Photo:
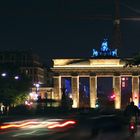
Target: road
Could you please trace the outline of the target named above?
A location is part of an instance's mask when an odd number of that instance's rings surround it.
[[[84,115],[76,116],[72,118],[67,118],[61,117],[57,118],[37,117],[25,119],[21,119],[17,121],[15,120],[1,123],[0,137],[0,140],[52,140],[140,140],[140,126],[138,126],[138,130],[134,138],[130,137],[127,129],[126,125],[122,125],[122,122],[113,114],[111,115],[104,115],[96,116]],[[52,128],[49,126],[55,126],[55,124],[58,124],[59,126]],[[77,123],[72,123],[75,122]]]

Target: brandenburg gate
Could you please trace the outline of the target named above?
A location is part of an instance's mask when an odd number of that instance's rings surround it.
[[[139,104],[139,83],[140,67],[138,66],[133,66],[127,65],[126,61],[122,60],[117,57],[116,58],[117,52],[113,54],[113,51],[108,50],[108,46],[106,40],[102,43],[102,44],[100,53],[99,51],[98,53],[97,51],[93,49],[93,57],[92,57],[88,59],[53,59],[54,64],[52,70],[54,73],[54,98],[57,100],[61,100],[62,96],[61,88],[62,77],[70,77],[71,79],[72,96],[73,102],[73,108],[79,108],[79,78],[82,77],[89,77],[89,87],[90,91],[89,95],[90,99],[89,100],[90,104],[90,108],[95,108],[97,96],[97,78],[100,77],[112,77],[113,81],[112,85],[114,92],[115,95],[114,104],[115,109],[121,109],[121,77],[126,77],[124,76],[132,77],[132,99],[137,107]],[[105,56],[108,54],[110,56],[110,54],[115,57],[111,57],[98,58],[99,53]],[[116,51],[118,50],[113,50]]]

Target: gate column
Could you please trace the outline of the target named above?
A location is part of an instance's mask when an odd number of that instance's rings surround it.
[[[78,108],[79,106],[79,77],[76,73],[76,75],[72,75],[72,95],[73,103],[72,107],[74,108]]]
[[[139,107],[139,76],[132,76],[132,99],[137,107],[138,105]]]
[[[97,94],[97,76],[91,74],[90,77],[90,108],[96,108],[96,104]]]
[[[121,77],[116,75],[114,76],[113,77],[113,86],[115,97],[115,109],[120,109],[121,107]]]
[[[57,75],[56,75],[52,78],[54,78],[54,99],[57,100],[61,100],[62,96],[61,91],[61,76]]]

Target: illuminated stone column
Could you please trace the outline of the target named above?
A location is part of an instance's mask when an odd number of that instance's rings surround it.
[[[121,107],[121,77],[119,76],[113,76],[113,86],[115,97],[115,109],[120,109]]]
[[[90,108],[95,108],[96,107],[95,104],[96,106],[97,92],[97,76],[90,75],[90,79],[89,77],[90,83]]]
[[[57,100],[61,100],[62,95],[61,90],[61,76],[56,76],[52,77],[54,78],[54,99]]]
[[[139,104],[139,76],[132,76],[132,99],[137,107]]]
[[[72,78],[72,95],[73,103],[72,107],[74,108],[78,108],[79,106],[79,76],[75,75],[73,75]]]

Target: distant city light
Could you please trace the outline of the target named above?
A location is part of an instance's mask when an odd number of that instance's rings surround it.
[[[18,80],[19,78],[19,76],[15,76],[14,79]]]
[[[38,95],[35,93],[31,93],[33,92],[29,93],[30,99],[32,100],[36,100],[34,101],[38,100]]]
[[[26,100],[25,102],[26,103],[24,104],[29,106],[33,104],[34,103]]]
[[[38,89],[40,86],[40,84],[36,83],[38,84],[34,84]]]
[[[2,73],[1,76],[4,77],[8,74],[5,73]]]

